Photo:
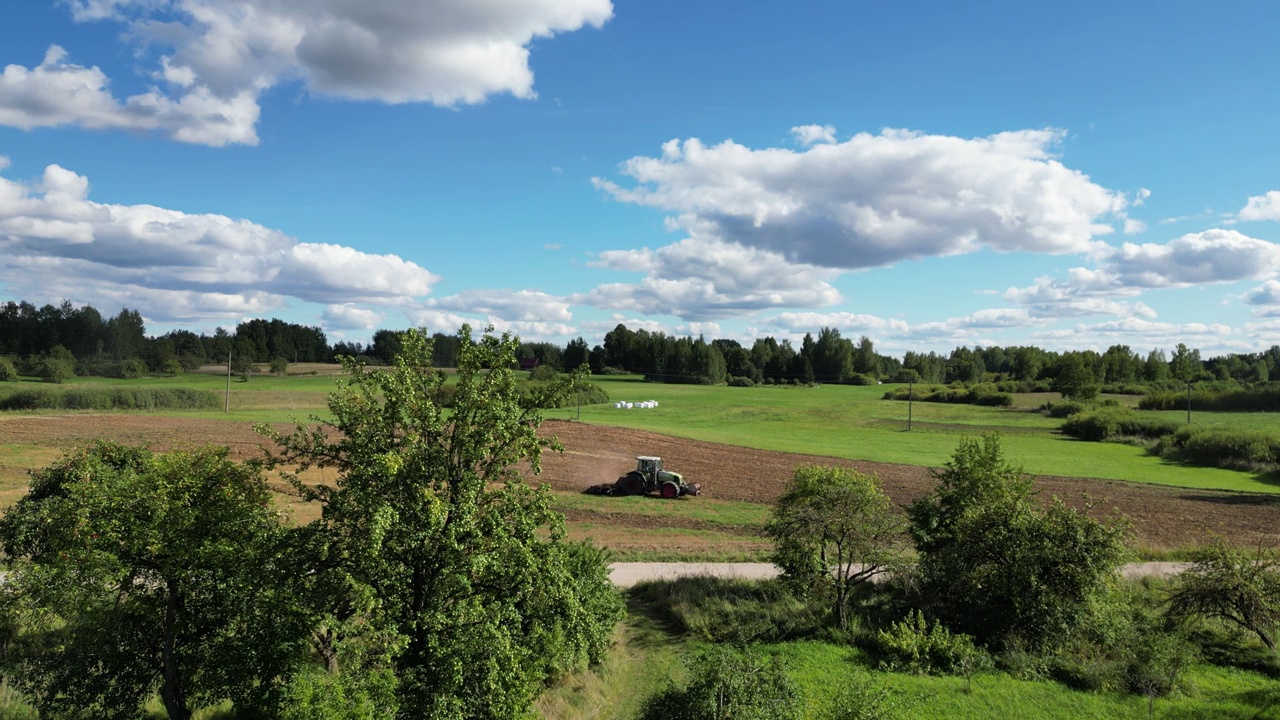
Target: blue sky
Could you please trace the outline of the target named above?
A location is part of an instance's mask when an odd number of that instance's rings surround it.
[[[367,340],[374,328],[419,325],[448,332],[464,321],[560,342],[581,335],[593,343],[616,324],[717,337],[798,336],[826,325],[873,338],[882,352],[1028,342],[1055,348],[1170,347],[1180,341],[1214,352],[1259,350],[1280,342],[1280,46],[1280,6],[1270,3],[985,3],[979,10],[946,3],[897,4],[558,0],[26,0],[6,9],[0,41],[0,298],[139,308],[153,333],[177,326],[205,330],[261,315],[323,326],[333,338]]]

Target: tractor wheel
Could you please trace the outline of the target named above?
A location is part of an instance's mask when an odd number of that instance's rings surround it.
[[[668,499],[673,499],[679,496],[679,488],[677,484],[673,482],[665,482],[661,488],[661,497]]]
[[[631,473],[619,479],[617,486],[622,490],[622,494],[627,495],[641,495],[647,492],[646,484],[643,476],[637,473]]]

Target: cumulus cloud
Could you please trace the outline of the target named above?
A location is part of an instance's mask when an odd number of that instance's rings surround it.
[[[491,324],[497,332],[510,332],[527,341],[551,341],[564,342],[578,334],[578,329],[568,323],[537,320],[513,320],[490,314],[482,317],[443,310],[424,305],[406,310],[406,315],[414,325],[426,328],[432,332],[453,333],[465,323],[477,331]]]
[[[1254,220],[1267,220],[1280,221],[1280,191],[1270,191],[1264,195],[1250,197],[1246,205],[1238,214],[1238,219],[1247,221]]]
[[[111,94],[108,78],[100,69],[69,63],[64,49],[55,45],[50,48],[41,64],[30,69],[14,64],[8,65],[0,75],[0,124],[26,130],[42,127],[73,125],[90,129],[113,129],[161,131],[180,141],[216,146],[234,143],[252,145],[258,142],[255,128],[259,115],[256,93],[246,90],[219,95],[200,85],[189,87],[176,99],[156,89],[119,101]]]
[[[634,181],[627,186],[597,177],[592,182],[617,200],[670,211],[670,223],[695,238],[731,243],[780,255],[790,262],[825,268],[850,269],[878,266],[908,259],[969,253],[985,247],[1004,252],[1084,253],[1097,248],[1096,237],[1115,231],[1109,222],[1121,221],[1129,199],[1092,182],[1086,175],[1063,165],[1053,154],[1064,132],[1051,129],[1008,132],[980,138],[962,138],[888,129],[877,135],[862,133],[840,143],[817,144],[801,151],[782,148],[754,149],[729,141],[710,147],[695,139],[666,142],[659,157],[635,157],[622,164],[620,171]]]
[[[496,317],[508,321],[535,322],[539,321],[568,322],[572,317],[567,299],[534,290],[496,290],[470,289],[454,295],[426,301],[425,307],[440,310],[479,314]]]
[[[830,125],[804,125],[791,128],[791,133],[799,144],[809,146],[821,143],[836,143],[835,128]]]
[[[648,274],[640,282],[606,284],[568,299],[574,303],[624,311],[678,316],[685,320],[704,321],[739,315],[766,308],[779,307],[816,307],[837,303],[842,297],[829,283],[836,273],[827,269],[789,262],[779,253],[708,239],[690,238],[656,250],[612,251],[601,253],[593,265]]]
[[[1171,347],[1180,342],[1204,349],[1219,348],[1233,336],[1234,331],[1229,326],[1222,324],[1158,322],[1139,318],[1126,318],[1117,320],[1091,324],[1078,324],[1072,329],[1051,330],[1032,334],[1033,338],[1049,341],[1050,346],[1061,346],[1064,342],[1070,347],[1073,340],[1078,348],[1080,338],[1097,338],[1105,344],[1122,341],[1129,344],[1144,344],[1149,347]]]
[[[30,298],[69,298],[111,306],[123,301],[160,321],[256,314],[287,306],[287,298],[331,304],[358,302],[393,303],[427,294],[438,278],[423,268],[394,255],[375,255],[341,245],[301,242],[279,231],[251,222],[214,214],[193,214],[146,205],[103,204],[89,200],[89,179],[54,164],[36,181],[25,183],[0,177],[0,254],[7,258],[0,268],[0,279],[12,294]]]
[[[300,81],[312,92],[340,98],[395,103],[423,102],[443,106],[481,103],[493,94],[508,93],[520,98],[535,98],[529,48],[531,41],[604,23],[612,16],[611,0],[494,0],[466,3],[438,0],[70,0],[73,17],[80,21],[116,21],[126,27],[123,37],[136,43],[135,53],[145,57],[152,48],[161,48],[153,75],[161,86],[120,101],[110,93],[108,77],[98,68],[69,64],[61,47],[53,46],[42,63],[33,68],[10,64],[0,76],[0,123],[25,129],[57,125],[161,131],[180,141],[213,145],[255,143],[260,93],[282,83]]]
[[[385,314],[376,311],[369,308],[363,308],[351,303],[328,305],[322,314],[322,319],[326,327],[342,330],[375,330],[385,318]]]
[[[1095,254],[1099,261],[1099,268],[1070,268],[1065,281],[1041,276],[1029,287],[1007,289],[1003,297],[1008,301],[1032,307],[1032,313],[1042,317],[1067,317],[1099,313],[1154,318],[1155,312],[1142,303],[1117,303],[1106,298],[1137,295],[1147,289],[1173,288],[1267,278],[1280,272],[1280,245],[1247,236],[1233,230],[1213,229],[1187,234],[1165,244],[1128,244]],[[1256,291],[1245,297],[1247,303],[1260,304],[1263,296]]]

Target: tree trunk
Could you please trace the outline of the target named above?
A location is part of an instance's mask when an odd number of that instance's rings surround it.
[[[160,695],[170,720],[190,720],[192,714],[187,703],[187,690],[184,685],[178,660],[176,642],[176,630],[181,604],[180,596],[170,588],[167,601],[164,622],[164,636],[162,653],[163,681]]]
[[[337,675],[339,671],[339,664],[335,645],[336,633],[331,629],[315,631],[313,638],[313,647],[325,664],[326,672],[331,675]]]

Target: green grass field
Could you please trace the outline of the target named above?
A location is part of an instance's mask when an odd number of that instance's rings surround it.
[[[908,403],[880,399],[888,386],[746,387],[649,384],[634,376],[598,376],[592,379],[606,389],[614,401],[658,400],[658,408],[621,410],[609,404],[546,411],[548,418],[580,418],[583,422],[626,427],[761,449],[936,467],[948,459],[961,436],[1001,432],[1004,449],[1031,473],[1134,481],[1190,488],[1280,493],[1280,480],[1242,471],[1187,466],[1162,460],[1135,446],[1082,442],[1057,433],[1061,420],[1048,418],[1034,409],[1058,395],[1047,393],[1018,396],[1012,409],[920,402],[911,403],[911,431],[907,430]],[[247,382],[232,378],[229,413],[218,410],[174,411],[173,415],[240,422],[284,422],[326,412],[325,399],[340,380],[330,369],[320,374],[284,376],[256,375]],[[81,377],[68,384],[179,387],[226,393],[226,375],[197,372],[178,376],[128,380]],[[1196,413],[1193,423],[1280,431],[1280,413]],[[1152,414],[1185,421],[1185,412],[1165,411]],[[24,382],[0,387],[0,394],[28,384]],[[1117,396],[1124,404],[1136,404],[1133,396]]]
[[[1103,478],[1196,488],[1280,493],[1280,483],[1252,473],[1169,463],[1134,446],[1083,442],[1056,433],[1061,422],[1033,410],[1046,400],[1058,399],[1056,393],[1021,397],[1013,409],[919,402],[911,403],[912,429],[907,431],[908,402],[881,400],[887,386],[756,387],[748,388],[643,383],[639,377],[594,377],[615,401],[657,400],[660,406],[650,409],[616,409],[609,404],[581,408],[582,422],[620,426],[755,448],[934,467],[948,460],[961,436],[1000,432],[1007,455],[1023,463],[1028,473]],[[1280,430],[1280,414],[1242,413],[1194,413],[1193,422]],[[549,411],[547,417],[577,417],[576,409]]]

